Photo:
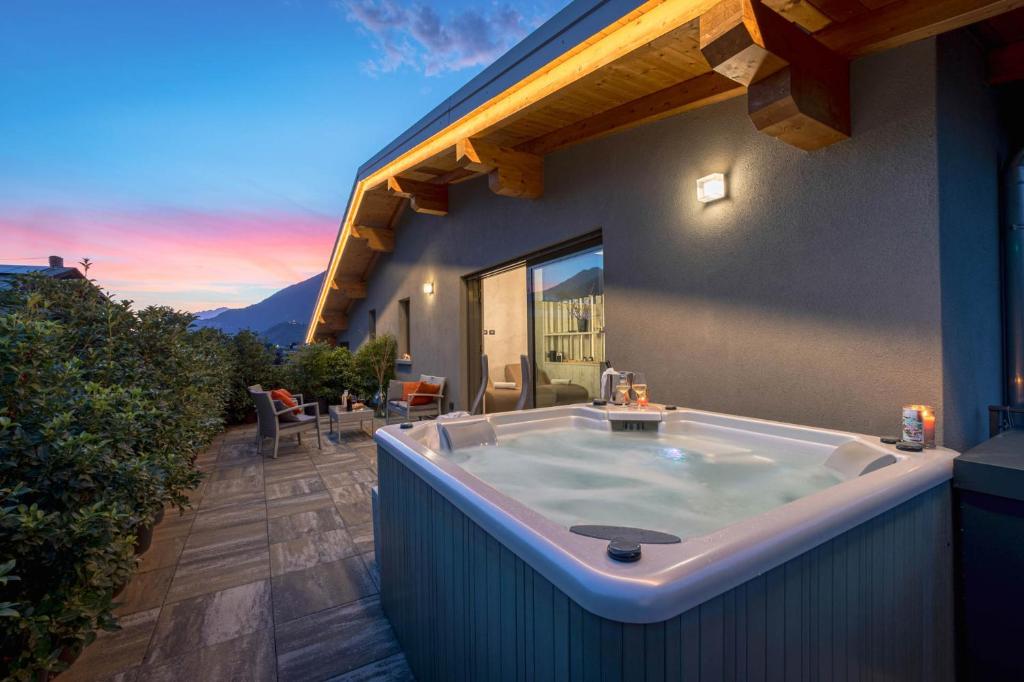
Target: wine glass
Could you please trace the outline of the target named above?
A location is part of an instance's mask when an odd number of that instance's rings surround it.
[[[645,375],[641,372],[634,372],[632,386],[633,398],[638,407],[643,408],[647,407],[649,403],[648,396],[648,387]]]

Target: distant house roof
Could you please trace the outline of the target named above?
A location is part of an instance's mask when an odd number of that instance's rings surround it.
[[[84,275],[75,267],[68,267],[63,265],[63,259],[56,257],[51,257],[50,264],[42,265],[0,264],[0,290],[10,286],[10,281],[13,277],[21,275],[36,274],[56,279],[85,279]]]

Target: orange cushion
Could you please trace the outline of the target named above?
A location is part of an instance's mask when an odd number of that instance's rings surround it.
[[[441,388],[440,384],[432,384],[425,382],[418,382],[418,388],[413,392],[418,393],[436,395],[440,392]],[[429,404],[434,402],[434,399],[426,396],[413,397],[410,406],[424,405]]]
[[[401,400],[408,402],[410,394],[416,392],[421,382],[417,381],[407,381],[403,383],[403,389],[402,396]]]
[[[271,398],[278,400],[286,407],[296,407],[293,411],[294,414],[301,414],[302,410],[297,407],[297,403],[288,390],[284,389],[275,389],[271,391]]]

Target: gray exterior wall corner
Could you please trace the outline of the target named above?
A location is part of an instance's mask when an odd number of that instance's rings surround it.
[[[987,405],[1003,403],[1003,377],[1000,274],[999,194],[1001,137],[995,94],[987,82],[987,51],[970,32],[960,31],[937,38],[937,138],[939,181],[939,223],[943,360],[943,395],[945,444],[962,451],[988,438]]]

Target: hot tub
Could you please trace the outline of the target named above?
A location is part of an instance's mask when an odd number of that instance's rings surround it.
[[[378,540],[384,605],[418,679],[685,678],[688,671],[704,679],[839,679],[871,672],[894,680],[952,678],[952,616],[949,481],[956,453],[942,448],[907,454],[868,436],[697,411],[570,406],[486,416],[419,424],[378,430],[379,497]],[[609,557],[608,541],[569,531],[578,524],[642,528],[679,537],[675,544],[643,544],[640,559],[628,564]],[[497,442],[476,444],[490,427]]]

